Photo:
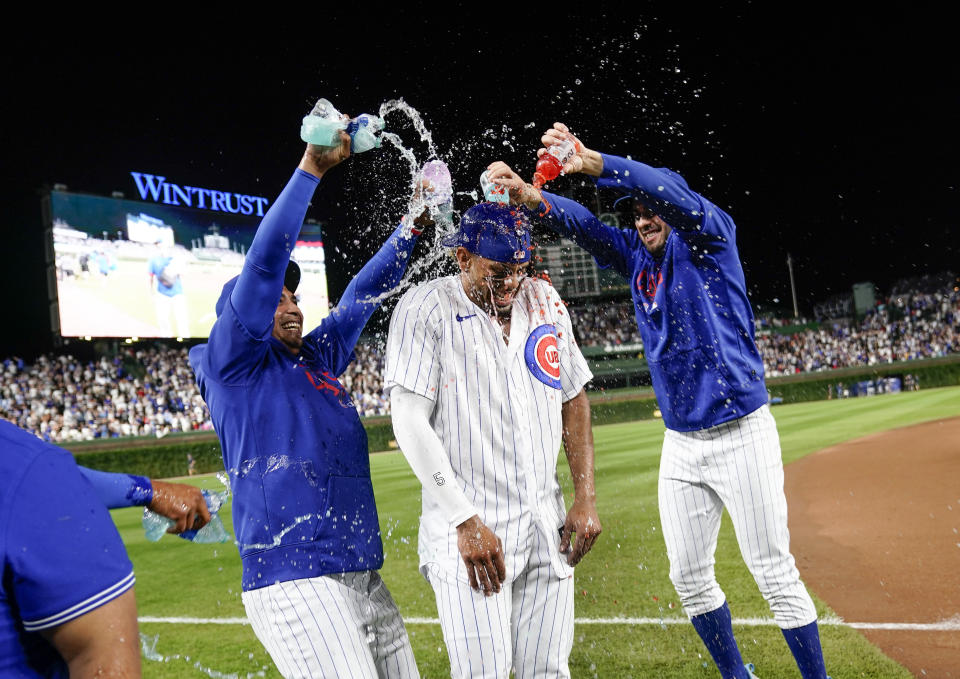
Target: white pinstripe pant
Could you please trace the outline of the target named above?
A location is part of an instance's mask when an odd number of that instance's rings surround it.
[[[373,679],[377,678],[416,679],[419,675],[407,634],[398,609],[377,571],[360,571],[287,581],[242,593],[242,600],[255,633],[271,656],[279,671],[286,678]]]
[[[753,413],[713,428],[691,432],[666,430],[660,466],[658,490],[660,517],[670,564],[670,576],[686,612],[690,617],[714,610],[723,604],[725,597],[714,576],[715,554],[723,507],[730,514],[743,558],[769,605],[779,626],[786,629],[800,627],[816,620],[815,607],[800,578],[790,551],[783,469],[778,432],[768,406],[764,405]]]
[[[568,663],[573,637],[574,589],[573,577],[559,579],[549,561],[549,544],[537,531],[534,546],[527,565],[513,582],[503,584],[498,594],[486,597],[444,571],[436,564],[429,564],[429,581],[435,592],[439,617],[454,679],[507,678],[512,667],[517,679],[570,677]]]

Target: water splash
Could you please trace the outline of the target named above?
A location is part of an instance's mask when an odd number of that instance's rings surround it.
[[[153,662],[168,663],[175,661],[181,661],[190,665],[199,671],[214,679],[253,679],[266,676],[266,666],[254,673],[247,673],[242,675],[237,673],[224,673],[204,666],[198,661],[194,661],[188,656],[177,654],[166,656],[160,653],[155,649],[159,640],[159,635],[152,636],[140,633],[141,650],[144,658]]]
[[[385,119],[387,115],[396,111],[404,113],[409,119],[420,136],[420,140],[427,143],[429,154],[429,158],[439,158],[438,154],[432,138],[432,134],[428,131],[419,112],[401,99],[390,100],[381,104],[379,111],[380,117]]]

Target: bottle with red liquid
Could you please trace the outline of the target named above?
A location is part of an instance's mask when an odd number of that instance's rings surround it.
[[[565,140],[559,143],[549,146],[544,154],[539,158],[534,175],[533,186],[539,190],[547,181],[551,181],[560,175],[563,167],[570,159],[578,149],[578,145],[573,140]]]

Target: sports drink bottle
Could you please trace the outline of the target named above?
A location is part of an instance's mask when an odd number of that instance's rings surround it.
[[[574,154],[577,150],[577,146],[572,140],[565,140],[547,148],[546,152],[538,159],[534,176],[533,186],[539,189],[548,181],[555,179],[561,172],[564,165]]]

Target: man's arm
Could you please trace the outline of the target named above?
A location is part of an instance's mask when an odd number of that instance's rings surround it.
[[[174,525],[167,530],[171,533],[181,533],[186,530],[202,528],[210,521],[211,517],[200,489],[186,484],[170,483],[135,475],[105,472],[78,466],[79,471],[90,482],[104,506],[111,509],[135,506],[146,506],[151,510],[174,521]]]
[[[557,233],[572,240],[593,255],[602,267],[612,267],[625,279],[632,275],[634,257],[642,250],[635,229],[621,229],[605,225],[588,209],[575,201],[538,190],[526,182],[502,161],[497,161],[488,166],[490,180],[508,188],[511,203],[523,205],[541,215],[546,226]]]
[[[459,552],[467,570],[470,586],[488,596],[500,591],[501,584],[506,576],[501,539],[482,522],[476,511],[459,486],[440,439],[428,421],[435,402],[400,386],[394,386],[390,393],[393,428],[398,445],[424,489],[438,503],[442,515],[449,518],[450,523],[457,526]]]
[[[545,132],[541,139],[544,148],[538,149],[538,156],[543,155],[548,147],[566,140],[573,141],[578,150],[564,166],[564,173],[569,174],[579,172],[596,177],[598,186],[633,195],[679,232],[693,235],[705,233],[723,238],[732,237],[734,230],[733,220],[726,213],[700,194],[690,189],[683,177],[668,168],[656,168],[641,162],[591,150],[575,137],[563,123],[554,123],[553,127]]]
[[[81,616],[56,627],[45,629],[40,632],[54,647],[68,665],[71,679],[117,679],[141,677],[141,665],[135,591],[131,588],[119,596]]]
[[[415,219],[410,213],[402,219],[400,224],[382,246],[349,283],[337,305],[320,326],[321,333],[326,331],[326,323],[334,323],[344,343],[347,356],[352,351],[363,329],[375,310],[379,307],[387,293],[394,289],[401,281],[418,238],[422,231],[433,223],[420,198],[420,191],[431,187],[425,179],[422,188],[417,190],[411,200],[411,206],[421,212]]]
[[[596,507],[596,496],[594,478],[594,451],[589,400],[582,389],[577,396],[563,403],[561,408],[564,447],[574,486],[575,499],[567,514],[561,537],[560,551],[568,554],[567,560],[571,566],[575,566],[592,547],[602,530]],[[571,550],[571,533],[577,536]]]
[[[270,334],[277,305],[281,293],[287,265],[316,186],[327,171],[349,156],[350,137],[342,131],[340,147],[327,148],[308,145],[295,173],[262,220],[246,256],[241,273],[230,299],[238,320],[253,336],[261,338]]]

